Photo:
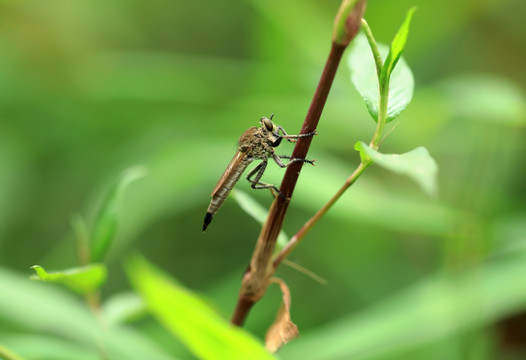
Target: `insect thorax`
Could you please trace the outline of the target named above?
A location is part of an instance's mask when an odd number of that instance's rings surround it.
[[[241,137],[239,144],[239,151],[246,153],[247,156],[256,159],[267,159],[269,155],[274,151],[273,147],[268,143],[268,136],[262,133],[261,129],[255,128],[248,129]]]

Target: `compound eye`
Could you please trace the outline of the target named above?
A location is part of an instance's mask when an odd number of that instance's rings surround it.
[[[264,117],[261,119],[262,123],[269,132],[273,132],[272,131],[274,127],[274,126],[273,122],[269,119],[265,117]]]

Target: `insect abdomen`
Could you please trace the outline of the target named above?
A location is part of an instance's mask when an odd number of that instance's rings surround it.
[[[204,219],[203,232],[205,231],[208,226],[211,222],[213,217],[217,212],[232,189],[238,181],[245,170],[252,160],[251,158],[246,158],[237,167],[231,170],[230,174],[226,177],[221,185],[212,195],[212,200],[211,200]]]

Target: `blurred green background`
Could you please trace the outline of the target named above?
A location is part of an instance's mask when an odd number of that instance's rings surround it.
[[[299,131],[330,47],[332,21],[340,2],[336,0],[165,1],[7,0],[0,2],[0,269],[22,289],[34,263],[53,270],[77,265],[70,216],[81,213],[91,225],[102,197],[123,170],[138,163],[149,168],[148,176],[132,184],[127,192],[117,236],[108,259],[110,274],[102,293],[104,300],[130,288],[121,265],[127,255],[138,251],[193,290],[205,296],[227,319],[234,308],[242,274],[248,263],[260,226],[238,207],[234,199],[228,199],[205,234],[200,232],[210,193],[235,150],[238,137],[248,127],[257,125],[260,117],[275,114],[274,120],[292,134]],[[302,336],[282,352],[283,358],[299,358],[299,354],[314,354],[325,342],[331,346],[369,336],[373,343],[358,356],[381,359],[526,359],[526,271],[519,265],[526,262],[526,105],[525,96],[526,72],[526,2],[509,0],[461,1],[376,1],[369,2],[365,16],[379,42],[389,43],[411,6],[418,5],[404,56],[414,73],[416,84],[414,99],[380,149],[386,153],[402,153],[424,145],[439,164],[439,198],[430,200],[411,180],[372,166],[305,239],[290,259],[328,280],[325,286],[284,265],[277,274],[291,287],[292,316]],[[283,228],[290,236],[338,189],[360,160],[353,143],[370,140],[375,126],[354,87],[343,59],[308,157],[317,159],[315,167],[304,167]],[[416,307],[415,286],[430,284],[437,277],[458,278],[461,284],[483,285],[485,294],[503,295],[494,305],[474,291],[463,312],[440,314],[404,333],[397,339],[388,336],[390,328],[404,324],[405,314]],[[0,302],[0,342],[21,354],[31,355],[21,338],[45,333],[63,341],[62,346],[77,341],[55,329],[40,329],[23,316],[30,304],[14,304],[5,289]],[[270,288],[265,299],[254,308],[245,327],[261,338],[272,322],[281,297],[277,289]],[[191,358],[160,326],[147,318],[130,325],[165,353]],[[270,193],[251,191],[247,181],[237,185],[267,207],[271,202]],[[370,332],[341,332],[342,324],[364,324],[371,324]],[[271,168],[264,178],[279,184],[283,170]],[[344,359],[342,355],[326,353],[315,358]],[[485,265],[506,268],[497,274]],[[449,299],[447,292],[436,291],[439,298]],[[279,150],[289,152],[293,147],[285,143]],[[375,311],[378,303],[392,309]],[[400,323],[388,321],[395,315]]]

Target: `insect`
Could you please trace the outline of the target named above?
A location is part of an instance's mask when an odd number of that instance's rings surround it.
[[[279,167],[284,168],[296,162],[304,162],[312,164],[315,163],[310,160],[294,158],[293,160],[290,156],[279,156],[275,154],[274,149],[279,146],[283,139],[285,139],[290,142],[296,142],[298,138],[310,137],[316,134],[314,133],[296,135],[288,135],[282,127],[277,125],[272,121],[273,113],[270,118],[262,117],[260,120],[261,126],[248,128],[241,136],[238,143],[238,149],[211,194],[212,198],[209,205],[204,219],[203,232],[204,232],[228,195],[250,163],[257,159],[262,161],[252,170],[248,173],[247,180],[251,183],[251,187],[255,189],[270,189],[274,196],[283,196],[275,185],[265,183],[260,181],[267,166],[268,160],[271,157]],[[285,164],[281,159],[290,160]]]

